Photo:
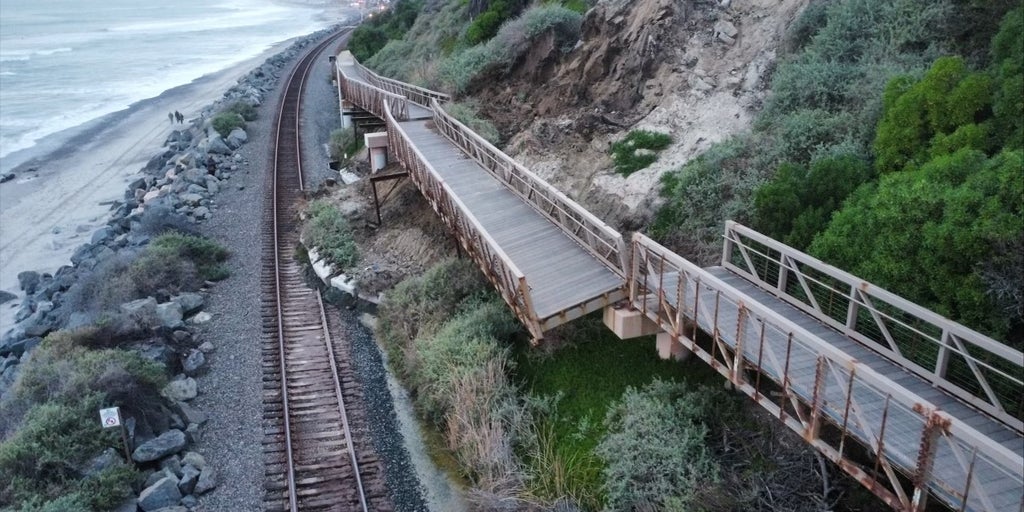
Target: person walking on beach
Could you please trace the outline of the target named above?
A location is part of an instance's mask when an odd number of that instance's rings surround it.
[[[176,111],[174,113],[175,118],[177,119],[179,124],[183,124],[184,116],[180,112]]]
[[[169,111],[168,115],[169,121],[173,124],[175,121],[175,117],[174,113],[170,113]]]

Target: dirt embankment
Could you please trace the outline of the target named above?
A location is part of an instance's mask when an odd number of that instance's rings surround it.
[[[659,176],[693,159],[712,144],[749,128],[767,93],[766,85],[782,46],[787,26],[798,16],[809,0],[725,0],[715,1],[671,0],[604,0],[584,16],[581,41],[571,53],[562,56],[551,38],[539,38],[506,80],[484,80],[485,85],[474,92],[486,115],[496,121],[508,141],[506,151],[612,224],[626,231],[644,226],[653,211]],[[635,127],[669,133],[674,141],[653,165],[626,178],[613,172],[608,146]]]

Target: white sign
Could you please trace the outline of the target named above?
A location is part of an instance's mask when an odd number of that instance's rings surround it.
[[[118,407],[114,407],[100,410],[101,424],[103,428],[107,428],[116,427],[121,425],[121,421]]]

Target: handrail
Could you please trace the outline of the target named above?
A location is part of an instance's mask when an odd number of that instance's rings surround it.
[[[994,481],[1009,479],[1018,490],[1024,490],[1023,458],[892,381],[706,271],[637,232],[633,238],[633,256],[629,284],[631,304],[659,323],[673,338],[679,340],[806,439],[828,457],[858,478],[871,478],[844,457],[843,437],[855,436],[874,454],[884,454],[883,470],[893,463],[907,472],[921,490],[925,485],[955,507],[963,504],[967,510],[993,510]],[[760,377],[753,386],[744,375],[743,368],[755,368],[778,384],[786,398],[801,402],[802,409],[773,404],[760,389]],[[714,337],[714,347],[723,340],[738,357],[733,361],[720,362],[725,350],[706,352],[686,330],[693,324]],[[834,436],[827,439],[817,435],[819,418],[826,418],[841,430],[838,449]],[[894,506],[908,500],[894,473],[887,476],[895,482],[889,496]],[[802,373],[790,364],[794,361],[804,361],[805,368]],[[811,361],[817,368],[807,373],[806,361]],[[932,466],[940,457],[946,464]],[[982,475],[995,478],[983,482]]]
[[[442,102],[447,102],[451,99],[449,95],[389,78],[380,75],[356,61],[355,66],[362,71],[367,78],[370,84],[388,92],[405,97],[425,108],[429,108],[431,99],[436,99]]]
[[[397,119],[406,120],[409,116],[409,99],[403,96],[382,90],[359,80],[350,79],[343,73],[339,73],[341,80],[341,86],[344,97],[356,104],[361,106],[379,118],[384,119],[383,103],[388,103]]]
[[[384,111],[390,147],[409,172],[410,178],[418,187],[441,218],[455,233],[463,241],[463,245],[498,290],[502,297],[526,326],[535,339],[541,339],[543,335],[534,307],[526,277],[483,227],[471,212],[412,142],[408,135],[392,115],[389,105],[385,104]]]
[[[1024,430],[1021,397],[1024,393],[1024,354],[995,340],[939,315],[892,293],[730,220],[726,225],[722,265],[869,348],[1002,421],[1018,431]]]
[[[586,248],[602,262],[621,276],[625,275],[628,255],[624,240],[620,234],[567,196],[482,138],[444,110],[436,100],[432,100],[431,107],[434,113],[434,125],[444,136],[517,195],[558,226],[569,236]]]

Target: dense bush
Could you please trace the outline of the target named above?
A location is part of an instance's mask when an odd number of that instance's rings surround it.
[[[227,137],[234,128],[244,128],[246,125],[245,119],[241,114],[230,111],[226,111],[218,114],[213,118],[212,123],[213,128],[223,137]]]
[[[414,23],[422,7],[422,2],[418,0],[398,0],[389,10],[367,19],[354,31],[348,41],[347,47],[358,60],[365,61],[382,49],[389,41],[401,39]]]
[[[445,104],[444,109],[447,112],[493,145],[497,145],[500,141],[500,135],[495,125],[488,120],[479,117],[477,104],[472,101],[464,101]]]
[[[569,51],[579,38],[582,16],[577,12],[558,5],[542,5],[532,7],[516,18],[501,26],[496,35],[485,43],[478,44],[453,54],[440,64],[440,78],[447,87],[460,93],[466,91],[474,80],[486,72],[506,73],[528,49],[533,39],[549,30],[553,31],[556,39],[556,45],[564,51]]]
[[[639,390],[630,387],[619,402],[611,407],[605,419],[608,432],[596,451],[605,460],[604,483],[609,508],[616,510],[693,510],[702,490],[715,484],[719,477],[719,468],[709,448],[706,418],[713,416],[716,393],[709,389],[688,393],[683,385],[657,380]]]
[[[627,177],[634,172],[644,169],[657,160],[657,152],[666,148],[672,141],[671,137],[667,134],[645,130],[631,130],[624,139],[611,144],[610,150],[616,171]]]
[[[362,139],[357,136],[354,127],[347,129],[337,129],[332,132],[329,144],[329,149],[332,160],[344,163],[348,163],[355,155],[362,146]]]
[[[240,101],[230,106],[226,111],[240,115],[244,121],[254,121],[257,117],[257,113],[255,107],[248,103]]]
[[[303,229],[303,238],[307,246],[317,248],[324,258],[332,264],[344,269],[349,268],[357,262],[359,257],[357,247],[350,227],[340,211],[327,200],[318,200],[311,203],[307,211],[309,219]]]
[[[96,410],[107,404],[99,393],[85,394],[78,400],[38,405],[30,410],[19,430],[0,444],[0,506],[23,506],[28,510],[111,510],[122,502],[132,491],[130,485],[135,478],[135,471],[125,466],[115,466],[91,477],[81,478],[79,471],[84,463],[107,447],[117,447],[121,444],[116,432],[100,428]]]
[[[487,10],[477,16],[469,25],[466,30],[465,39],[468,45],[475,45],[486,41],[495,36],[501,26],[521,11],[527,3],[523,0],[491,0],[489,4]]]

